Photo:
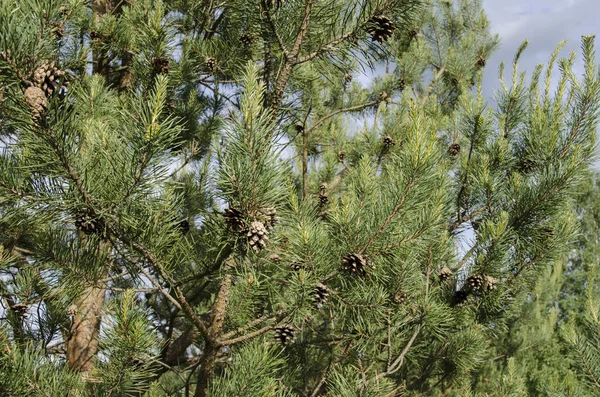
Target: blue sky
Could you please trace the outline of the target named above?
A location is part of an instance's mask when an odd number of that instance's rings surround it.
[[[486,69],[483,87],[488,97],[492,95],[494,89],[498,88],[497,72],[500,61],[511,62],[516,50],[525,39],[529,39],[529,47],[523,55],[520,62],[520,69],[531,72],[537,63],[546,63],[552,52],[560,41],[567,39],[568,43],[561,52],[562,56],[567,56],[571,50],[575,50],[580,54],[581,35],[597,35],[596,47],[600,55],[600,26],[597,22],[600,6],[600,0],[482,0],[483,7],[491,23],[491,31],[500,35],[501,43],[500,47],[489,61]]]

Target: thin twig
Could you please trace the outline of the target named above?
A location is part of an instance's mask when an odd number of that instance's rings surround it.
[[[378,229],[372,236],[364,247],[360,250],[360,254],[364,253],[373,243],[376,239],[383,231],[387,226],[391,220],[397,213],[403,205],[408,195],[411,191],[414,186],[415,182],[413,178],[408,184],[405,191],[400,199],[392,211],[387,217],[380,227]]]
[[[375,378],[376,381],[384,377],[392,374],[398,371],[402,366],[406,355],[414,343],[421,329],[420,323],[415,330],[409,341],[401,353],[398,357],[392,364],[392,365],[387,368],[386,372],[378,374]]]

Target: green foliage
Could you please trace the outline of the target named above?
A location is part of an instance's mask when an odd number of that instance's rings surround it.
[[[31,346],[27,346],[16,350],[9,339],[7,330],[3,327],[0,331],[0,342],[2,349],[0,356],[0,390],[4,396],[36,396],[43,395],[55,397],[62,396],[77,397],[86,395],[82,392],[82,382],[79,375],[66,369],[64,363],[54,362],[45,357],[44,352]]]
[[[517,67],[526,42],[514,58],[511,82],[505,81],[502,67],[495,111],[484,101],[480,84],[485,62],[497,45],[479,1],[361,0],[192,2],[188,1],[0,1],[0,293],[7,323],[2,335],[2,387],[17,396],[38,389],[55,396],[66,384],[71,395],[121,396],[319,396],[472,395],[575,394],[585,378],[593,387],[598,371],[597,308],[591,304],[571,318],[563,308],[580,308],[582,292],[592,301],[597,296],[587,241],[576,237],[581,223],[572,213],[594,153],[600,96],[600,80],[591,37],[583,37],[584,74],[577,78],[572,69],[576,55],[559,60],[559,50],[527,80]],[[367,86],[353,79],[365,71],[376,74]],[[72,355],[85,355],[86,365],[77,364]],[[580,256],[568,257],[574,240]],[[558,64],[558,85],[553,93],[551,87]],[[93,303],[89,291],[104,291]],[[585,292],[577,283],[585,278],[589,287]],[[589,202],[578,211],[593,211]]]
[[[114,396],[132,396],[139,395],[139,390],[145,390],[152,375],[156,370],[160,342],[154,333],[148,319],[148,311],[138,309],[139,303],[133,291],[126,291],[108,306],[109,309],[105,315],[107,319],[103,325],[102,334],[100,338],[100,348],[104,356],[97,368],[97,373],[93,374],[98,380],[98,384],[94,386],[95,395]]]

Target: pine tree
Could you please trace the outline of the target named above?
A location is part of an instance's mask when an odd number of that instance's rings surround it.
[[[597,334],[600,329],[600,321],[598,317],[598,298],[600,293],[598,275],[598,264],[600,246],[598,242],[600,203],[598,192],[598,173],[594,172],[587,180],[578,198],[576,211],[582,232],[574,244],[574,249],[570,259],[567,276],[562,290],[560,303],[564,314],[561,326],[557,332],[569,358],[585,393],[592,394],[597,394],[600,389],[600,341]]]
[[[0,386],[7,395],[28,395],[34,386],[50,395],[376,396],[466,393],[473,373],[481,368],[511,320],[514,306],[563,255],[576,227],[567,211],[593,155],[600,89],[592,37],[583,37],[584,75],[578,79],[572,71],[575,55],[559,60],[558,90],[549,92],[558,52],[526,82],[518,69],[519,50],[513,64],[512,82],[502,81],[496,112],[487,107],[480,90],[485,61],[498,43],[478,2],[399,0],[168,2],[156,1],[0,0],[0,248],[1,285],[5,322],[0,335]],[[366,88],[355,80],[360,71],[378,67],[386,67]],[[468,229],[476,238],[466,254],[456,248]]]
[[[594,314],[597,310],[598,284],[596,273],[598,258],[598,222],[599,206],[597,182],[598,178],[597,172],[593,172],[579,183],[578,192],[570,204],[569,215],[577,226],[578,232],[569,244],[570,249],[561,260],[556,260],[552,267],[539,275],[534,288],[518,297],[520,303],[515,305],[509,316],[508,327],[504,330],[489,353],[490,359],[474,376],[473,386],[477,390],[488,393],[509,388],[517,388],[529,395],[563,395],[584,396],[597,394],[598,354],[598,322]]]

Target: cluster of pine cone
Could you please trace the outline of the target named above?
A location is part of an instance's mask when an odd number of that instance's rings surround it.
[[[57,67],[53,62],[44,62],[33,71],[32,84],[24,92],[25,99],[34,120],[39,120],[47,108],[47,99],[54,95],[57,91],[60,85],[67,86],[68,82],[64,81],[65,72]]]

